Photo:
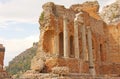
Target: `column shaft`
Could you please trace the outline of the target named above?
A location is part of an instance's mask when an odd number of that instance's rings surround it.
[[[78,31],[78,23],[75,19],[74,24],[74,42],[75,50],[74,48],[75,52],[75,58],[79,58],[79,44]]]
[[[55,36],[54,37],[54,55],[55,53],[58,57],[59,55],[59,36],[57,35]]]
[[[69,40],[68,31],[67,22],[67,18],[65,16],[63,21],[64,25],[64,29],[63,27],[64,33],[64,57],[68,58],[69,56]]]
[[[82,56],[83,60],[87,60],[87,56],[86,52],[87,54],[86,49],[86,30],[84,25],[82,25],[82,49],[83,47],[82,52]]]
[[[92,39],[91,30],[92,29],[88,28],[87,36],[88,40],[88,49],[89,55],[88,53],[89,63],[89,70],[91,75],[95,75],[95,71],[93,58],[92,47]]]
[[[56,33],[54,37],[54,55],[55,53],[58,57],[59,55],[59,40],[58,27],[58,19],[56,17],[56,24],[55,29],[56,27],[55,31],[56,29]]]

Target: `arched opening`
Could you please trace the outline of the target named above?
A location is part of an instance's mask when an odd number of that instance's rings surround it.
[[[100,55],[101,59],[100,57],[101,61],[104,61],[103,52],[103,46],[104,45],[100,44]]]
[[[63,40],[63,33],[62,31],[59,35],[59,56],[62,57],[63,57],[64,53],[64,49]]]
[[[102,44],[100,44],[100,51],[102,54]]]
[[[74,58],[75,57],[74,50],[74,45],[73,40],[73,36],[70,36],[70,54],[69,54],[71,58]]]

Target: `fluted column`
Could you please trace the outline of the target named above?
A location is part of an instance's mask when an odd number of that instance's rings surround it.
[[[75,52],[75,58],[79,58],[79,44],[78,31],[78,22],[75,18],[74,23],[74,42],[75,50],[74,48]],[[77,17],[76,16],[76,18],[77,18]]]
[[[83,60],[87,60],[87,56],[86,52],[87,54],[86,47],[86,29],[84,25],[82,25],[82,49],[83,47],[82,52],[82,56]]]
[[[87,31],[88,44],[88,50],[89,54],[88,52],[89,64],[89,70],[91,75],[95,75],[95,71],[93,58],[92,43],[92,39],[91,30],[89,26],[87,29],[88,33]]]
[[[58,19],[56,17],[56,24],[55,29],[56,27],[55,31],[56,29],[56,33],[54,37],[54,55],[55,53],[58,57],[59,55],[59,40],[58,27]]]
[[[67,19],[65,16],[63,19],[64,26],[63,31],[64,29],[64,57],[67,58],[69,57],[69,39],[68,32]]]
[[[56,34],[54,37],[54,55],[55,53],[58,57],[59,55],[59,36]]]

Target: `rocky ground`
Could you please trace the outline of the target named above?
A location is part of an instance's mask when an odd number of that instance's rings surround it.
[[[105,76],[101,75],[97,76],[93,76],[88,74],[81,74],[75,73],[71,73],[67,75],[63,75],[65,76],[51,73],[40,73],[33,71],[28,71],[18,79],[120,79],[120,76],[115,74],[109,75],[111,76],[103,75]]]
[[[4,71],[2,72],[0,72],[0,79],[12,79],[10,75]]]

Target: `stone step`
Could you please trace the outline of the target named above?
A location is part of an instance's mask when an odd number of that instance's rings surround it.
[[[120,77],[116,76],[115,74],[110,76],[105,75],[107,76],[100,75],[98,76],[93,76],[89,74],[83,74],[73,73],[69,73],[68,75],[60,76],[56,75],[58,74],[43,73],[41,73],[37,74],[39,73],[33,74],[27,73],[29,74],[27,74],[20,78],[21,79],[120,79]]]

